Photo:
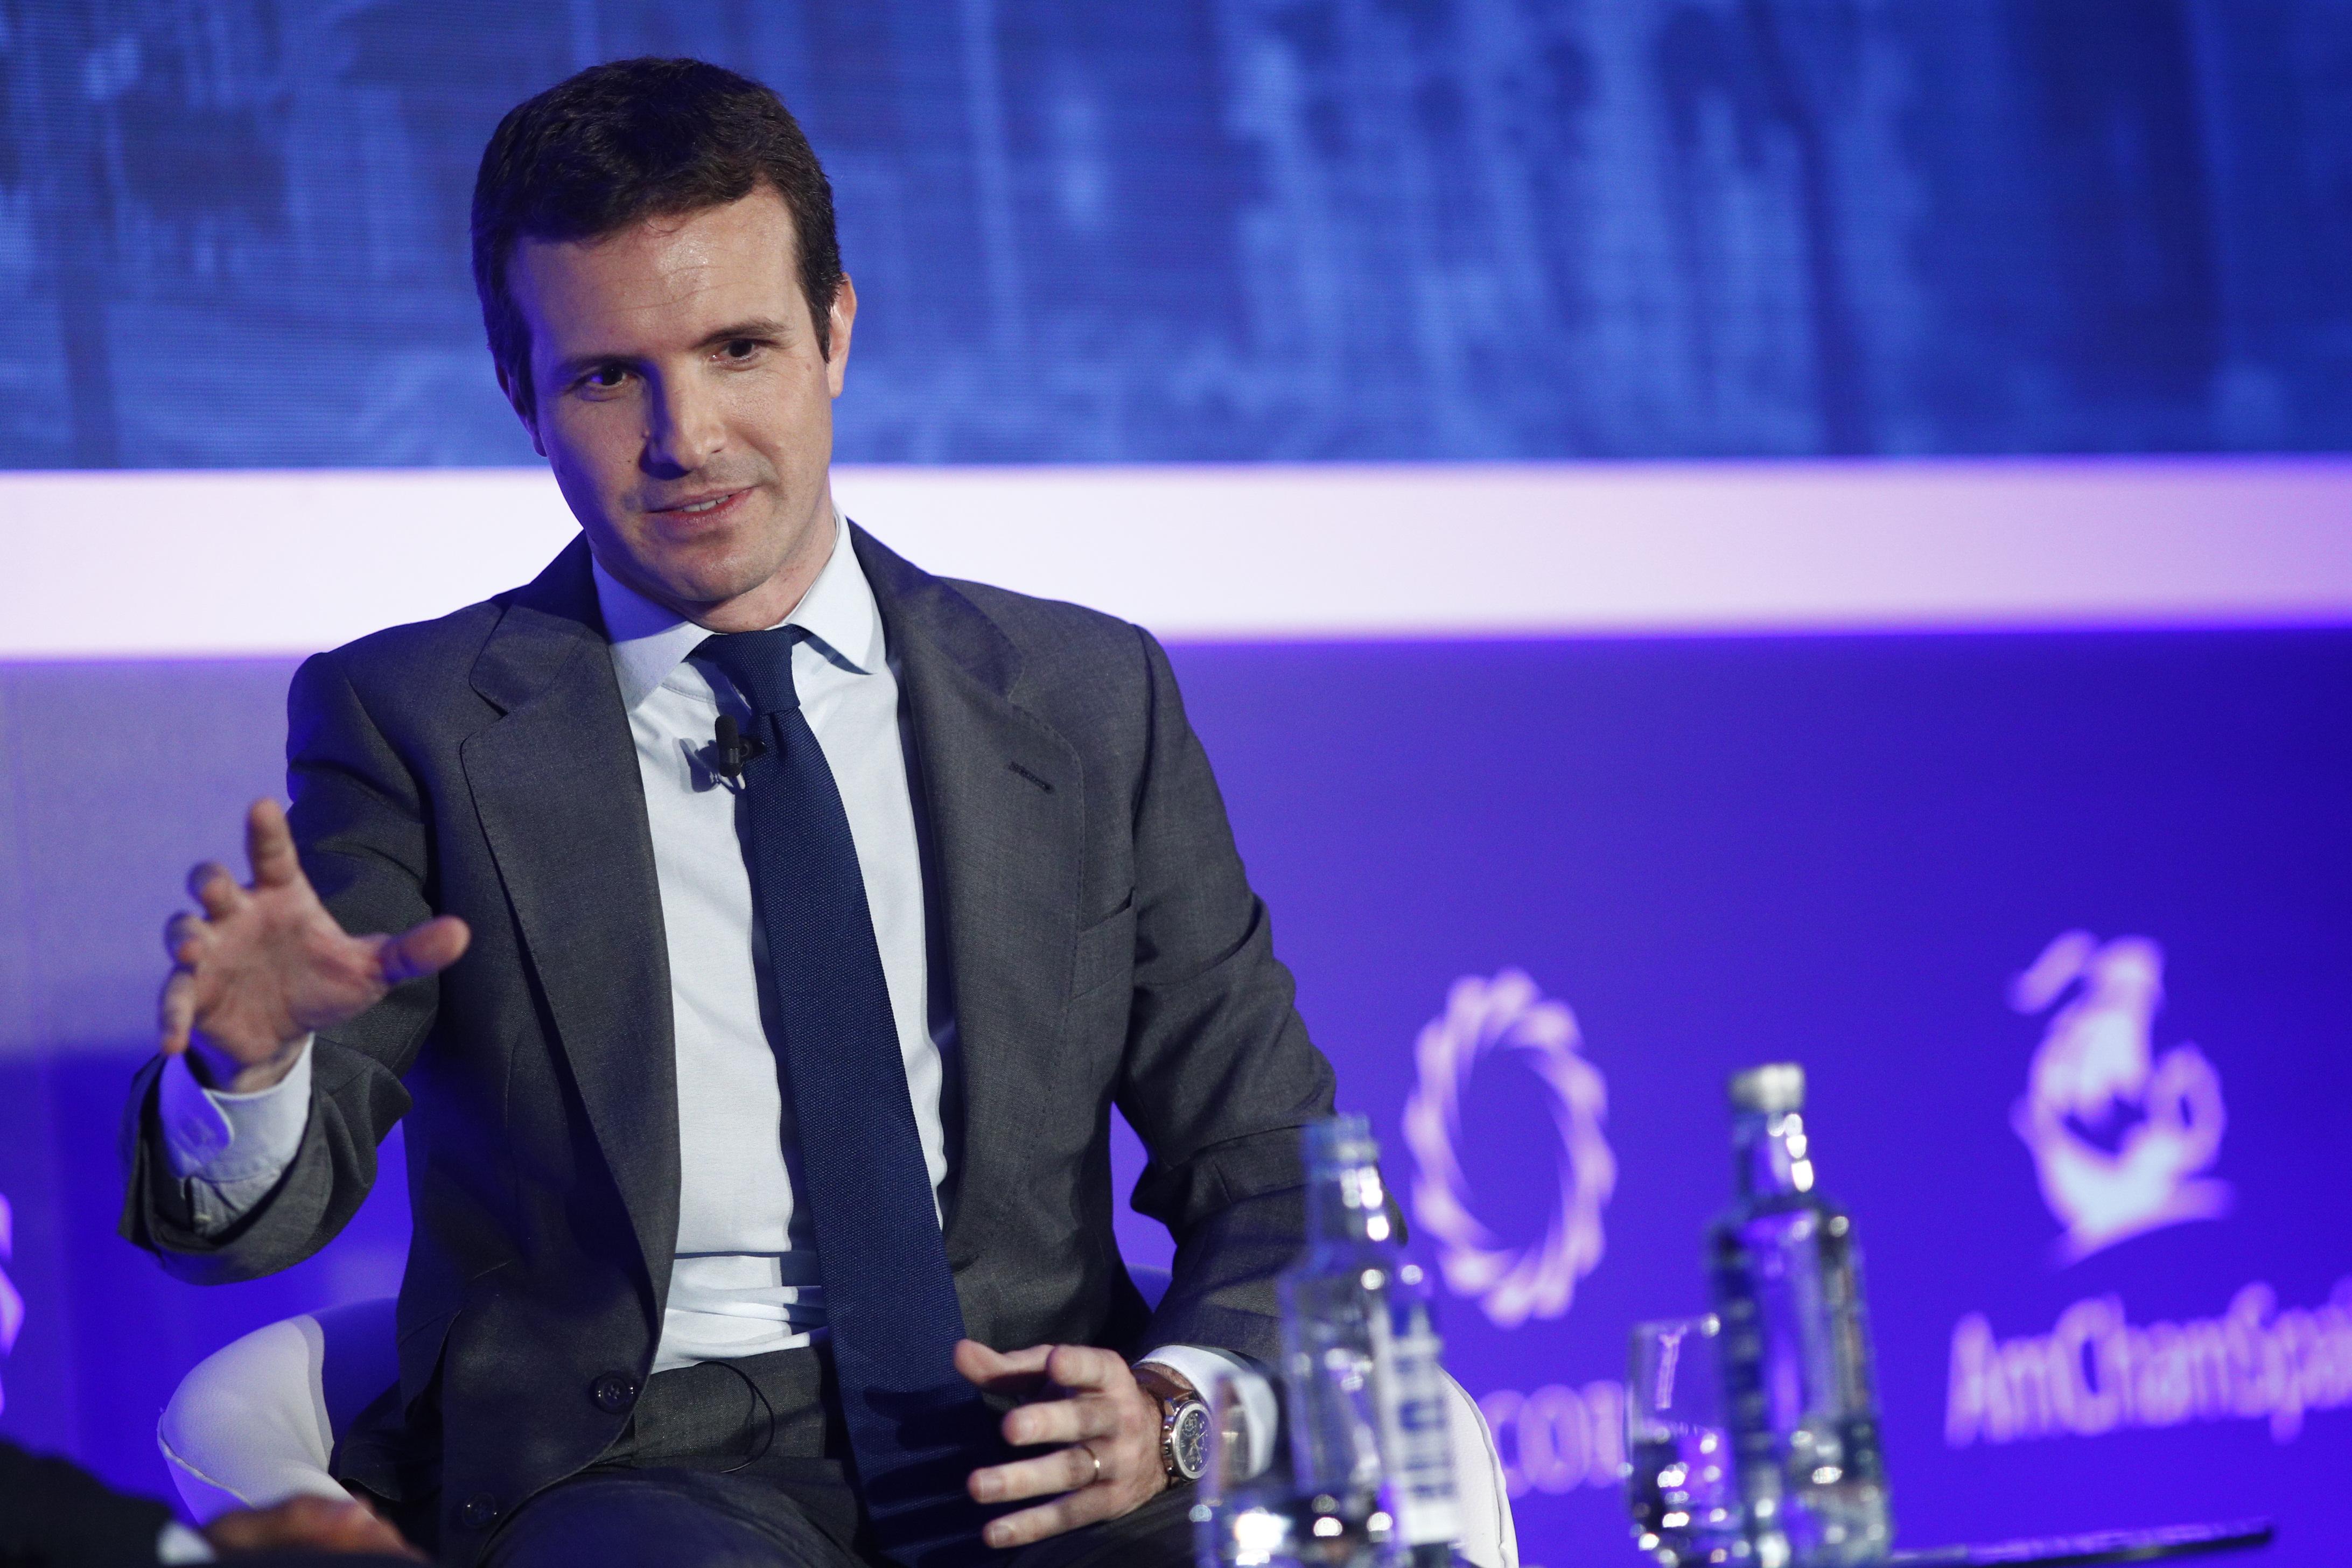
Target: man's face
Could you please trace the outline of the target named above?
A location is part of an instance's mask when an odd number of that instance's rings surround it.
[[[823,566],[834,539],[830,492],[831,401],[841,393],[856,300],[845,279],[831,308],[830,359],[819,351],[811,310],[799,284],[791,213],[774,189],[763,186],[731,205],[643,221],[614,234],[580,242],[520,241],[509,262],[509,288],[529,331],[536,409],[525,419],[600,563],[620,581],[688,618],[719,630],[757,629],[782,619]]]

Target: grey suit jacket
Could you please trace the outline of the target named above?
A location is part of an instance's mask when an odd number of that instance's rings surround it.
[[[438,911],[464,916],[474,932],[467,956],[317,1040],[310,1122],[295,1163],[268,1199],[223,1235],[199,1237],[161,1148],[151,1067],[138,1078],[126,1122],[126,1235],[190,1281],[237,1281],[289,1267],[331,1240],[369,1192],[379,1141],[404,1116],[415,1235],[398,1305],[401,1385],[339,1449],[338,1470],[389,1496],[417,1500],[436,1488],[444,1553],[466,1561],[516,1504],[592,1461],[623,1427],[608,1373],[641,1386],[654,1355],[675,1247],[680,1160],[669,984],[646,801],[581,540],[529,585],[436,621],[383,631],[303,664],[289,692],[290,816],[306,870],[347,930],[399,931]],[[944,1225],[968,1331],[1000,1349],[1043,1342],[1213,1344],[1270,1362],[1277,1350],[1272,1279],[1302,1241],[1298,1126],[1330,1110],[1333,1075],[1306,1035],[1162,650],[1138,627],[1076,607],[929,576],[853,530],[899,665],[945,919],[963,1080],[961,1162]],[[1114,1247],[1107,1114],[1116,1102],[1150,1152],[1134,1203],[1178,1238],[1172,1289],[1149,1314]]]

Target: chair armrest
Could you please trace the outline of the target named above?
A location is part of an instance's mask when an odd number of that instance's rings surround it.
[[[1463,1524],[1462,1553],[1479,1568],[1519,1568],[1516,1532],[1504,1468],[1487,1424],[1476,1402],[1448,1374],[1450,1395],[1448,1420]]]
[[[184,1504],[200,1523],[235,1509],[268,1507],[302,1494],[341,1499],[349,1495],[328,1471],[338,1427],[398,1378],[393,1300],[386,1297],[284,1320],[251,1332],[204,1359],[184,1377],[158,1423],[157,1442]]]

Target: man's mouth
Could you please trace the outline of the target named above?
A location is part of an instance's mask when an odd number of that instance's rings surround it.
[[[704,518],[729,508],[749,491],[740,489],[691,499],[663,507],[648,509],[657,514],[677,517]]]

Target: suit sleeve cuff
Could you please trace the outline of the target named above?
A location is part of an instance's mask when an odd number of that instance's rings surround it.
[[[274,1087],[248,1093],[232,1093],[198,1085],[184,1054],[166,1061],[162,1071],[156,1105],[167,1156],[174,1177],[226,1186],[273,1182],[298,1154],[309,1118],[312,1073],[310,1038],[305,1037],[292,1068]]]
[[[1272,1386],[1263,1371],[1241,1356],[1219,1349],[1188,1345],[1172,1345],[1155,1349],[1139,1360],[1166,1368],[1192,1384],[1214,1409],[1220,1384],[1231,1384],[1238,1397],[1241,1425],[1247,1453],[1247,1476],[1254,1477],[1266,1470],[1273,1461],[1279,1411]]]

